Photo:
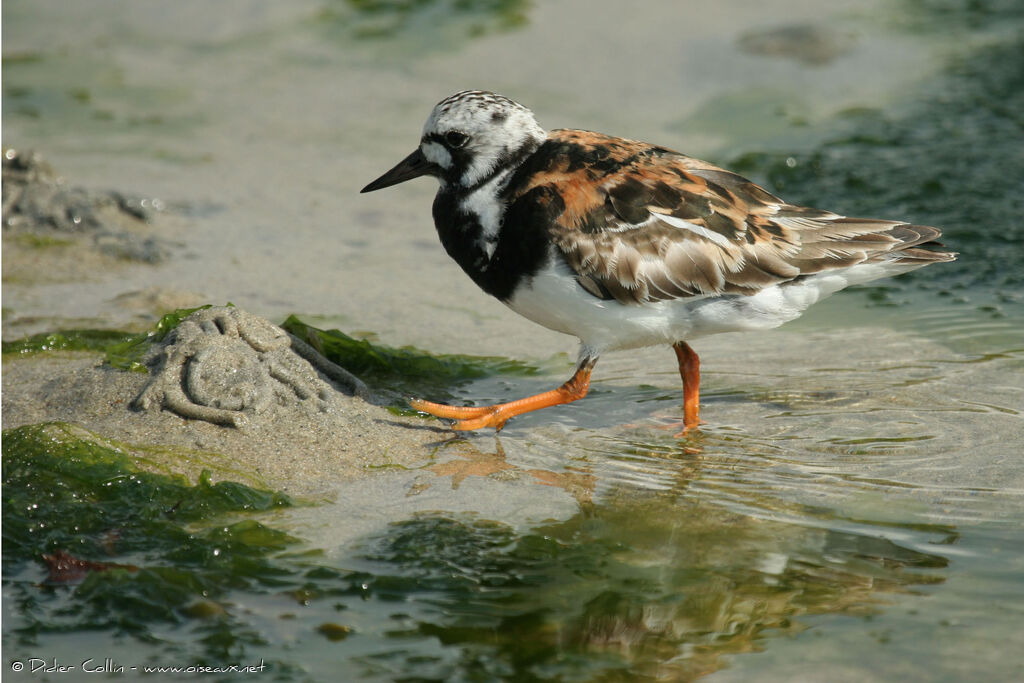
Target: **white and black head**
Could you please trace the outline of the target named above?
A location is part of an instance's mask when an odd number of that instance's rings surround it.
[[[546,132],[539,126],[530,110],[507,98],[490,92],[469,90],[457,93],[436,104],[425,124],[419,147],[403,161],[364,188],[363,193],[385,188],[426,174],[437,177],[443,187],[457,191],[475,189],[504,170],[515,166],[538,147],[546,137]]]

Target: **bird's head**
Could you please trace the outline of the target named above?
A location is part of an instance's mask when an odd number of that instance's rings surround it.
[[[457,93],[439,102],[428,117],[418,148],[393,168],[363,188],[362,193],[378,190],[424,175],[436,176],[444,188],[467,191],[480,186],[504,169],[515,166],[538,147],[546,137],[546,132],[539,126],[530,110],[503,96],[483,91],[470,90]]]

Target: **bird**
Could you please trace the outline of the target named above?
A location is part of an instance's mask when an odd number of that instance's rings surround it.
[[[800,316],[809,306],[841,289],[957,258],[957,253],[939,248],[940,229],[896,220],[856,218],[788,203],[741,175],[662,146],[578,129],[544,130],[528,108],[498,93],[465,89],[438,102],[427,119],[417,149],[360,191],[372,192],[427,175],[440,182],[431,210],[441,245],[476,285],[520,315],[551,330],[575,336],[580,342],[574,375],[558,388],[504,404],[460,407],[411,398],[413,409],[452,421],[452,429],[462,432],[491,426],[499,431],[511,417],[580,399],[587,395],[594,366],[604,352],[666,344],[674,349],[683,386],[683,428],[677,436],[685,436],[700,428],[700,358],[688,342],[717,333],[773,329]]]

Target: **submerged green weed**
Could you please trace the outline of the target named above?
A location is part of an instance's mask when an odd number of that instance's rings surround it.
[[[183,477],[140,470],[127,452],[80,437],[81,431],[57,423],[11,429],[3,435],[3,568],[6,605],[4,645],[18,657],[60,641],[66,633],[98,632],[140,663],[190,660],[212,664],[266,660],[278,680],[325,680],[302,669],[307,662],[320,671],[341,665],[351,678],[393,680],[396,674],[415,680],[589,680],[668,671],[680,681],[721,667],[724,654],[749,651],[765,633],[797,631],[800,616],[824,612],[870,615],[878,593],[900,592],[943,581],[947,560],[872,535],[748,518],[694,497],[671,492],[588,507],[568,519],[521,532],[507,524],[470,515],[427,513],[396,521],[359,543],[343,560],[351,569],[329,565],[320,552],[300,547],[298,539],[270,525],[273,513],[292,504],[286,496],[204,476],[194,485]],[[91,563],[72,579],[48,576],[43,556],[62,554]],[[948,529],[928,527],[912,545],[948,536]]]
[[[287,496],[228,481],[214,483],[207,471],[193,485],[182,476],[152,473],[137,468],[130,454],[80,437],[80,432],[66,425],[55,423],[19,427],[3,433],[3,571],[7,596],[18,604],[15,623],[4,625],[27,644],[45,633],[101,629],[149,640],[158,624],[181,624],[189,620],[193,605],[219,601],[231,590],[264,591],[299,573],[298,568],[273,557],[299,541],[251,516],[292,505]],[[88,563],[94,569],[80,574],[81,584],[64,589],[42,589],[38,581],[47,562],[45,556],[70,558]],[[227,606],[213,609],[220,615],[221,641],[247,638]],[[61,572],[50,572],[48,583],[63,584]]]
[[[400,627],[390,633],[392,644],[378,654],[402,672],[416,671],[422,680],[631,680],[638,678],[691,680],[723,666],[723,655],[750,651],[768,633],[798,633],[800,616],[819,613],[872,614],[877,593],[910,591],[916,586],[943,582],[947,558],[902,547],[883,538],[752,520],[688,498],[673,500],[670,494],[643,501],[623,501],[616,507],[597,505],[566,520],[518,534],[508,525],[465,515],[425,514],[391,524],[387,533],[365,543],[363,556],[373,568],[359,579],[367,597],[402,607]],[[416,645],[436,640],[447,647],[429,659]],[[771,572],[761,569],[766,557],[783,558]],[[360,662],[373,672],[377,661],[367,656]]]
[[[752,177],[792,202],[834,210],[845,215],[902,219],[943,229],[942,243],[961,254],[959,260],[888,282],[885,287],[901,288],[911,281],[920,286],[952,291],[981,288],[1002,302],[1020,302],[1024,282],[1024,221],[1024,144],[1020,144],[1024,118],[1024,41],[1019,36],[951,61],[944,78],[927,87],[901,112],[889,113],[872,110],[852,110],[830,124],[840,130],[810,152],[751,152],[724,163],[727,167]],[[987,3],[1006,6],[1001,11],[1009,12],[1010,2]],[[1022,17],[1021,4],[1016,2],[1015,16]]]

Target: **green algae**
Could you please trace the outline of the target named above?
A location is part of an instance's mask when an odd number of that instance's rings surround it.
[[[432,354],[410,346],[395,348],[351,337],[338,330],[323,330],[304,323],[292,315],[281,325],[284,329],[309,344],[328,359],[358,376],[376,391],[390,398],[399,399],[404,396],[426,394],[443,398],[452,397],[450,390],[473,380],[493,375],[532,376],[540,374],[541,369],[532,365],[501,357],[448,354]]]
[[[47,430],[59,434],[64,441],[78,440],[128,456],[133,467],[154,473],[185,478],[189,482],[196,483],[212,475],[215,479],[236,481],[257,489],[269,489],[268,484],[259,474],[248,467],[239,465],[223,454],[187,448],[144,443],[132,443],[110,439],[79,425],[55,422],[45,424]]]
[[[104,352],[113,347],[131,342],[137,338],[138,334],[116,330],[90,329],[69,329],[53,332],[39,333],[22,339],[2,342],[2,353],[21,355],[53,351],[97,351]]]
[[[113,345],[105,349],[105,362],[112,367],[123,370],[142,372],[148,371],[143,362],[145,356],[153,345],[163,340],[169,332],[179,325],[184,318],[196,311],[210,308],[212,305],[208,304],[194,308],[178,309],[161,317],[151,330],[136,336],[122,343]]]
[[[3,435],[3,561],[6,592],[18,606],[17,625],[9,630],[23,643],[31,643],[44,634],[83,629],[105,629],[148,641],[160,624],[182,624],[190,618],[186,605],[221,600],[229,589],[271,587],[298,569],[273,557],[299,541],[252,516],[292,506],[288,496],[229,481],[214,482],[208,470],[193,485],[183,476],[151,472],[139,466],[130,453],[79,437],[80,433],[58,424],[41,424],[6,430]],[[78,586],[41,592],[37,580],[19,580],[14,577],[38,576],[45,555],[59,552],[96,563],[133,565],[134,570],[90,571]],[[210,652],[217,652],[216,642],[245,640],[244,631],[229,608],[213,631]]]
[[[453,354],[433,354],[410,346],[395,348],[352,337],[339,330],[324,330],[305,323],[292,314],[280,327],[310,345],[329,360],[343,367],[370,384],[377,393],[397,401],[406,395],[426,393],[443,398],[452,396],[449,390],[479,378],[502,374],[516,376],[535,376],[543,371],[539,367],[518,361],[494,356],[473,356]],[[3,354],[22,355],[62,350],[102,352],[107,365],[116,369],[139,372],[148,372],[143,360],[153,345],[161,341],[191,313],[212,307],[208,304],[195,308],[179,309],[165,315],[148,331],[139,333],[114,330],[90,329],[72,329],[38,334],[18,340],[2,343]]]
[[[87,554],[107,554],[106,542],[95,535],[121,528],[118,544],[125,547],[118,553],[133,552],[133,539],[145,545],[152,532],[173,533],[176,527],[222,514],[270,510],[291,505],[289,497],[229,481],[213,483],[211,471],[205,469],[194,485],[183,475],[149,471],[149,464],[124,449],[84,437],[87,433],[59,422],[17,427],[3,433],[4,530],[4,558],[33,556],[59,548]]]
[[[160,341],[185,318],[195,311],[210,308],[209,304],[204,306],[176,310],[161,317],[150,330],[140,333],[101,329],[70,329],[36,334],[22,339],[2,342],[2,354],[22,355],[55,351],[88,351],[105,353],[105,363],[117,369],[141,372],[148,372],[142,360],[152,346]]]

